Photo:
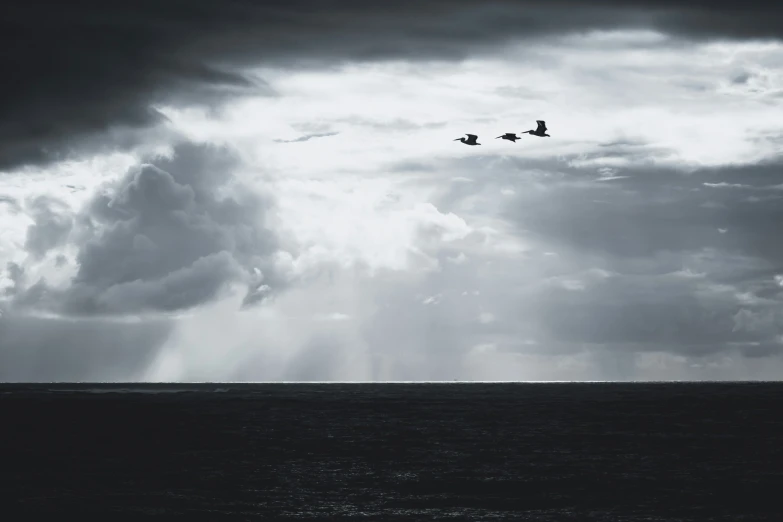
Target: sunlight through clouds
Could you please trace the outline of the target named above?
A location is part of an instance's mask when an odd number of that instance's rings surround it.
[[[777,272],[783,257],[774,222],[783,216],[780,163],[783,146],[783,43],[691,40],[660,30],[586,30],[523,41],[512,38],[459,55],[429,53],[329,60],[308,65],[282,59],[244,63],[242,93],[204,104],[157,97],[149,102],[159,113],[148,139],[124,137],[128,150],[9,170],[0,177],[0,255],[4,322],[45,312],[61,317],[156,317],[166,321],[128,333],[128,344],[150,338],[148,365],[136,361],[127,378],[155,380],[543,380],[756,378],[780,367],[783,292]],[[522,134],[516,144],[495,137],[534,129],[540,118],[547,122],[551,139]],[[103,339],[105,324],[68,333]],[[454,140],[467,133],[478,134],[480,146],[468,147]],[[0,329],[26,347],[22,332]]]

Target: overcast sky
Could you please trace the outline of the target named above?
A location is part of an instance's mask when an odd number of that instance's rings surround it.
[[[0,381],[626,380],[777,379],[783,374],[783,39],[783,8],[772,2],[462,1],[224,1],[51,2],[27,0],[5,10],[0,26],[2,82],[0,100]],[[524,135],[515,144],[494,137],[534,129],[538,119],[546,120],[551,139]],[[483,145],[471,148],[453,140],[469,132]]]

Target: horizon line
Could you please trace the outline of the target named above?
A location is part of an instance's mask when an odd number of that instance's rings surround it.
[[[411,381],[399,380],[377,381],[340,381],[332,380],[330,381],[1,381],[0,385],[12,384],[27,385],[56,385],[61,384],[98,385],[196,385],[211,384],[220,385],[243,384],[561,384],[602,383],[635,384],[704,383],[776,383],[783,382],[783,380],[526,380],[522,381],[500,380],[437,380],[426,381],[422,380]]]

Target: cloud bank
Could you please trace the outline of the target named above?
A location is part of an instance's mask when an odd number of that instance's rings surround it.
[[[56,202],[40,199],[35,200],[33,208],[35,222],[28,230],[26,249],[38,259],[64,240],[73,225],[71,245],[76,248],[75,260],[77,268],[73,278],[61,287],[51,286],[44,277],[25,287],[15,289],[15,303],[62,314],[138,314],[187,310],[217,297],[232,283],[247,287],[246,304],[257,301],[270,284],[276,285],[271,255],[276,251],[276,235],[264,226],[264,215],[273,200],[234,184],[234,170],[240,167],[239,159],[227,149],[216,146],[185,143],[174,148],[172,156],[134,167],[124,177],[107,185],[90,199],[86,207],[74,216],[55,213]]]

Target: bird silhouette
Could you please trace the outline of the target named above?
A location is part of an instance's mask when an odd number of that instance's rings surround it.
[[[538,125],[536,130],[531,130],[523,132],[540,137],[552,137],[546,133],[547,129],[545,121],[541,120],[536,120]]]
[[[477,142],[478,135],[468,134],[465,135],[469,138],[459,138],[452,141],[460,141],[465,144],[473,146],[474,145],[481,145],[481,144]]]
[[[507,133],[494,139],[497,139],[502,138],[502,139],[511,141],[515,143],[516,140],[521,138],[514,133]]]

